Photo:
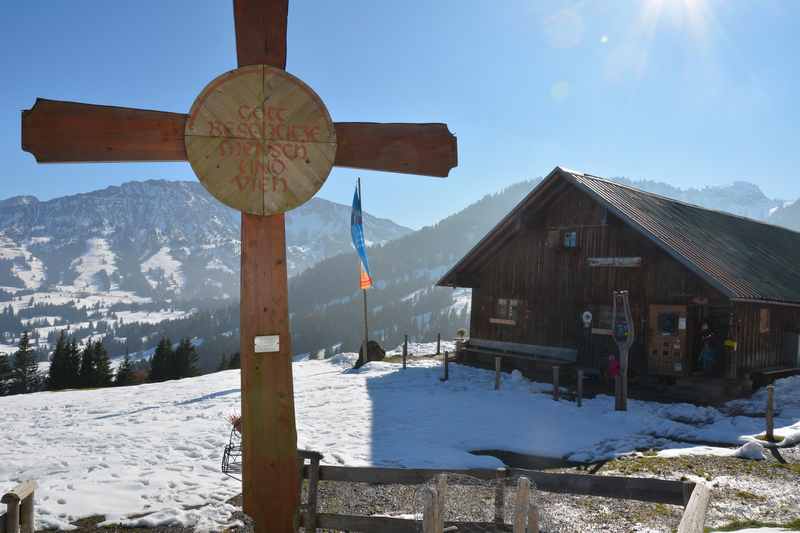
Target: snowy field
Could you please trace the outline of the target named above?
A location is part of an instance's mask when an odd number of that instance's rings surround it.
[[[732,448],[763,429],[764,394],[758,393],[752,400],[731,402],[721,410],[684,404],[669,405],[631,400],[628,413],[613,411],[613,398],[602,396],[585,401],[582,409],[567,401],[554,402],[546,393],[549,384],[533,383],[517,375],[504,375],[502,390],[493,391],[493,372],[453,364],[450,369],[450,382],[440,383],[440,361],[413,359],[405,371],[395,364],[374,362],[352,371],[353,353],[329,359],[294,362],[299,446],[324,453],[324,462],[333,464],[463,468],[501,466],[495,458],[469,454],[470,449],[498,449],[585,461],[596,460],[647,448],[668,449],[672,452],[731,454]],[[40,527],[65,527],[77,518],[101,513],[114,522],[136,513],[151,512],[147,517],[127,524],[190,524],[202,529],[216,528],[227,520],[232,507],[224,502],[240,490],[238,483],[220,474],[220,460],[229,432],[226,416],[240,411],[239,371],[228,371],[195,378],[115,389],[51,392],[0,398],[0,412],[6,413],[0,438],[0,491],[23,479],[36,479],[40,486],[37,499],[37,520]],[[791,442],[800,440],[800,379],[799,375],[776,383],[776,433]],[[731,449],[687,447],[682,440],[730,443]]]

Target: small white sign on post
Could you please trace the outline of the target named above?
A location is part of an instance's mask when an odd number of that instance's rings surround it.
[[[255,353],[274,353],[280,351],[280,337],[277,335],[272,335],[270,336],[256,336],[254,340],[254,349]]]

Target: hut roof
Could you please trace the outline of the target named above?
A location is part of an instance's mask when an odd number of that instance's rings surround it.
[[[759,221],[678,201],[577,171],[557,167],[437,282],[441,286],[471,286],[464,274],[476,272],[478,260],[496,251],[522,227],[522,214],[541,207],[566,182],[573,184],[676,259],[733,300],[785,303],[800,303],[800,233]]]

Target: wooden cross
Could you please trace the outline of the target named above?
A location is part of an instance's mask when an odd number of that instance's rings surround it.
[[[285,71],[288,0],[233,0],[238,68],[215,79],[197,97],[188,115],[183,114],[38,99],[32,109],[22,112],[22,148],[41,162],[188,161],[202,183],[219,201],[241,211],[241,258],[240,345],[242,365],[243,467],[244,511],[254,518],[258,532],[294,532],[298,515],[300,478],[298,469],[289,326],[284,212],[304,203],[318,191],[334,166],[445,177],[457,163],[457,142],[445,124],[333,123],[322,100],[304,83]]]

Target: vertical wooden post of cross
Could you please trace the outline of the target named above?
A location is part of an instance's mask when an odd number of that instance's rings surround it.
[[[264,216],[242,214],[241,295],[240,319],[241,335],[241,375],[244,465],[243,474],[244,511],[255,518],[262,510],[275,516],[292,517],[298,504],[299,480],[295,471],[297,461],[293,385],[291,366],[291,345],[289,330],[287,276],[285,253],[284,214]],[[255,338],[266,334],[278,337],[278,352],[257,354],[255,350]],[[272,498],[274,480],[281,480],[282,499]],[[275,530],[289,531],[295,524],[288,524]],[[280,435],[275,434],[275,428],[281,428]]]
[[[285,233],[285,215],[281,213],[267,215],[251,214],[243,210],[241,217],[240,339],[243,436],[243,510],[254,518],[259,532],[268,529],[285,532],[297,530],[300,481],[297,470],[297,450],[288,308],[288,288]],[[237,42],[237,62],[239,67],[264,64],[283,70],[286,64],[286,20],[288,16],[288,0],[259,4],[234,0],[234,19]],[[255,339],[260,336],[278,337],[277,353],[256,353]]]

